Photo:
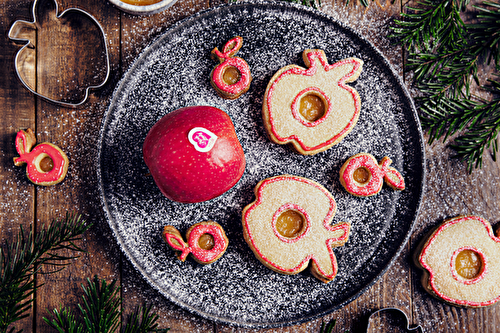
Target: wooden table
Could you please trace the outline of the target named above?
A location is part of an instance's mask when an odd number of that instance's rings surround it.
[[[62,304],[72,307],[81,301],[81,285],[86,278],[96,275],[109,281],[117,279],[122,288],[124,313],[130,313],[135,306],[144,302],[153,304],[153,310],[159,314],[161,328],[171,327],[171,332],[246,332],[251,330],[217,324],[192,314],[171,303],[150,287],[123,255],[105,221],[98,197],[95,165],[96,149],[101,121],[113,91],[122,74],[145,46],[174,23],[201,10],[220,4],[224,0],[180,0],[170,10],[150,16],[134,16],[121,12],[106,0],[57,0],[60,11],[74,7],[80,8],[90,13],[102,24],[108,41],[111,70],[109,80],[104,87],[92,93],[84,106],[76,109],[58,106],[34,95],[27,90],[16,76],[13,58],[22,45],[9,40],[7,33],[14,21],[21,19],[32,21],[32,0],[0,0],[0,112],[1,116],[0,129],[1,146],[0,165],[0,237],[11,242],[22,224],[27,230],[31,224],[37,228],[53,219],[64,217],[67,211],[78,212],[93,225],[79,245],[88,252],[57,274],[37,275],[38,282],[45,284],[37,292],[31,316],[17,323],[17,327],[29,332],[45,332],[51,330],[42,320],[48,309],[53,309]],[[443,142],[426,147],[427,161],[427,185],[421,210],[413,235],[402,254],[384,276],[360,297],[343,308],[324,317],[301,325],[270,330],[274,332],[319,332],[322,323],[337,319],[336,331],[365,332],[368,315],[380,308],[396,307],[406,312],[412,325],[422,324],[426,332],[494,332],[500,331],[500,310],[495,306],[479,309],[466,309],[449,306],[429,296],[420,284],[421,272],[411,262],[411,256],[417,244],[430,229],[447,218],[463,214],[480,214],[494,225],[500,218],[500,164],[493,161],[489,152],[485,154],[483,168],[468,174],[464,165],[450,158],[453,153]],[[403,51],[387,39],[387,24],[401,12],[401,3],[379,5],[373,1],[367,9],[353,2],[348,6],[342,1],[323,0],[322,10],[339,20],[346,22],[374,43],[403,76]],[[49,187],[35,186],[27,180],[24,168],[14,166],[12,158],[17,156],[14,141],[17,130],[31,128],[35,131],[38,142],[55,142],[67,153],[71,160],[68,176],[63,183]],[[382,327],[389,331],[386,321],[382,320]]]

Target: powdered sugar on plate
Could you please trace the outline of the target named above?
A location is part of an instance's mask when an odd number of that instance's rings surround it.
[[[355,299],[386,270],[407,240],[414,223],[421,199],[423,180],[423,145],[415,110],[406,90],[385,59],[372,45],[353,31],[320,12],[289,4],[265,2],[235,4],[200,13],[174,26],[143,51],[119,84],[103,121],[99,151],[98,168],[103,205],[109,222],[122,249],[135,266],[155,288],[178,305],[212,320],[248,327],[271,327],[304,322],[332,311]],[[260,180],[282,174],[290,174],[312,179],[327,188],[337,201],[337,213],[332,223],[347,221],[351,223],[350,239],[344,246],[333,249],[338,260],[339,274],[327,285],[313,277],[308,270],[293,276],[281,275],[266,268],[257,260],[243,238],[241,219],[242,209],[254,200],[254,188]],[[287,146],[274,145],[266,136],[262,121],[261,110],[264,91],[272,75],[282,67],[291,64],[303,66],[302,51],[308,48],[323,48],[330,64],[348,57],[357,57],[365,61],[359,80],[349,84],[359,92],[362,104],[359,120],[352,132],[337,145],[326,151],[313,156],[302,156]],[[165,198],[154,183],[142,158],[142,144],[149,129],[165,114],[181,107],[192,105],[211,105],[225,110],[233,121],[247,160],[245,173],[237,185],[219,198],[196,204],[180,204]],[[404,176],[407,187],[403,192],[396,192],[386,186],[376,197],[358,198],[347,193],[339,183],[339,170],[346,159],[359,152],[372,153],[378,160],[387,155],[394,161],[393,166]],[[213,264],[203,266],[190,259],[181,263],[161,238],[161,229],[168,224],[175,226],[183,234],[192,224],[211,219],[222,225],[229,239],[229,246],[224,256]],[[243,45],[237,55],[248,62],[254,79],[248,92],[236,100],[225,100],[219,97],[209,82],[209,72],[218,64],[210,58],[210,51],[237,35],[243,37]]]

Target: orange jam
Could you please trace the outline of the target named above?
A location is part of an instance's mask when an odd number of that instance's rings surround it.
[[[205,250],[211,250],[215,245],[214,237],[210,234],[206,233],[202,235],[201,235],[198,241],[199,247]]]
[[[465,279],[474,279],[480,274],[482,266],[482,261],[480,257],[476,251],[466,249],[460,252],[457,256],[455,260],[455,268],[458,275]]]
[[[41,171],[46,173],[47,172],[51,171],[54,167],[54,163],[52,159],[48,156],[45,156],[40,162],[39,166]]]
[[[226,84],[231,85],[235,84],[236,83],[240,80],[241,75],[239,71],[236,67],[230,66],[226,68],[223,74],[223,80]]]
[[[299,112],[303,118],[310,122],[314,122],[318,120],[325,115],[325,104],[323,100],[319,97],[313,94],[308,94],[303,97],[300,100]]]
[[[353,174],[353,179],[357,182],[361,184],[363,184],[369,181],[370,175],[370,171],[363,167],[360,167],[356,169]]]
[[[276,224],[276,228],[279,234],[287,238],[292,238],[296,237],[300,234],[303,229],[304,225],[304,219],[303,215],[296,211],[292,210],[287,210],[282,212],[277,219]]]
[[[154,4],[159,2],[163,0],[121,0],[122,2],[134,5],[138,5],[142,6]]]

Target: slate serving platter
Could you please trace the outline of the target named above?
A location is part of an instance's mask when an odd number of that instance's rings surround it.
[[[333,311],[352,301],[368,288],[389,268],[408,240],[419,210],[424,184],[425,163],[423,139],[414,105],[402,82],[381,53],[358,33],[316,10],[281,2],[260,2],[225,5],[199,13],[176,24],[147,47],[126,72],[117,87],[102,124],[99,143],[98,174],[102,205],[114,235],[127,257],[150,284],[171,301],[192,312],[214,321],[251,328],[264,328],[290,325],[308,321]],[[340,273],[328,285],[314,278],[308,270],[292,276],[278,274],[263,266],[255,257],[242,237],[241,210],[254,200],[254,188],[260,180],[282,174],[290,174],[309,178],[323,185],[333,194],[337,203],[337,212],[332,223],[347,221],[351,223],[350,239],[345,245],[334,249]],[[266,137],[261,114],[263,95],[272,74],[290,63],[303,66],[302,51],[309,48],[324,50],[330,64],[348,57],[357,57],[364,61],[363,71],[357,81],[348,84],[358,90],[362,103],[359,122],[339,144],[324,152],[311,156],[298,155],[291,147],[274,144]],[[245,153],[247,165],[244,175],[237,185],[220,197],[203,203],[191,204],[176,203],[164,197],[154,183],[142,158],[142,144],[150,128],[168,112],[190,105],[209,105],[221,108],[230,115]],[[389,155],[394,166],[405,177],[406,189],[399,193],[385,186],[377,196],[360,199],[347,193],[339,183],[339,170],[348,157],[366,151],[379,159]],[[215,263],[203,266],[190,259],[181,263],[160,236],[164,225],[173,225],[183,233],[193,224],[205,220],[214,220],[223,226],[230,241],[226,254]],[[254,79],[248,92],[235,101],[220,98],[210,84],[209,74],[217,63],[209,57],[214,46],[221,49],[228,40],[237,35],[243,37],[243,45],[237,55],[248,61]]]

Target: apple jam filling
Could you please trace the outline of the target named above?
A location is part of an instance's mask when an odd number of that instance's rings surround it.
[[[205,250],[212,250],[215,245],[214,237],[210,234],[206,233],[202,235],[201,235],[198,241],[199,247]]]
[[[473,279],[479,276],[481,272],[483,264],[480,255],[476,252],[472,250],[466,249],[460,252],[459,252],[455,260],[455,270],[459,276],[465,279]]]
[[[315,94],[308,93],[300,99],[299,112],[303,118],[310,122],[314,122],[320,119],[325,115],[326,109],[325,101],[320,97]]]
[[[223,76],[223,80],[227,85],[231,85],[235,84],[240,80],[241,74],[239,70],[236,67],[232,66],[228,66],[224,71]]]
[[[294,210],[284,210],[278,217],[276,221],[276,229],[281,236],[288,238],[294,238],[300,235],[304,231],[305,221],[304,216],[300,213]]]
[[[50,172],[54,167],[54,162],[52,158],[48,155],[45,153],[41,153],[36,159],[34,163],[39,172],[46,173]]]
[[[360,184],[364,184],[368,182],[370,178],[370,171],[364,167],[359,167],[354,171],[353,176],[354,181],[355,181]]]
[[[159,2],[162,0],[120,0],[123,2],[128,4],[137,5],[143,6],[148,5],[154,4]]]

